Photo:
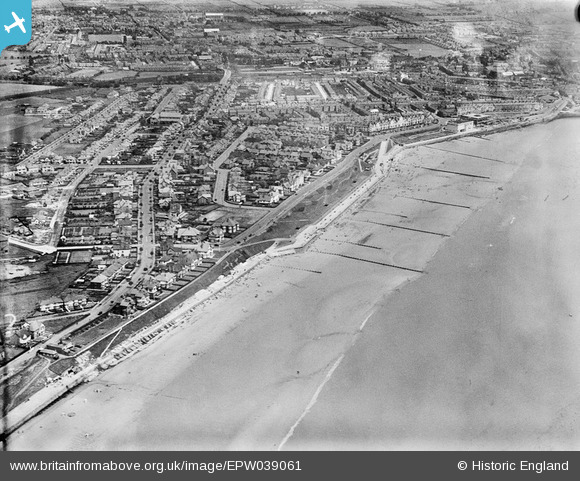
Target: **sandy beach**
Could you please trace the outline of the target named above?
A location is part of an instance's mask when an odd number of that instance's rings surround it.
[[[188,322],[171,334],[62,399],[9,438],[9,450],[152,449],[481,449],[571,449],[579,447],[580,365],[577,352],[580,312],[579,289],[580,210],[578,119],[560,121],[480,138],[472,137],[416,148],[406,153],[387,178],[335,222],[303,253],[270,259],[188,314]]]

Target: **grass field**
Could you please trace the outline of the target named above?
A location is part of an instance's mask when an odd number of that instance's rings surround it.
[[[297,231],[323,217],[326,212],[332,209],[332,206],[356,187],[358,182],[361,182],[373,172],[367,171],[360,171],[355,165],[353,168],[346,171],[339,176],[331,183],[325,187],[322,187],[306,198],[294,208],[284,217],[268,228],[265,233],[252,239],[252,242],[277,238],[290,237],[296,234]]]
[[[71,155],[74,156],[81,153],[86,147],[88,143],[83,143],[73,144],[64,142],[64,143],[59,145],[54,151],[57,154],[63,156],[67,156]]]
[[[52,319],[45,321],[41,321],[45,324],[46,330],[54,334],[59,332],[69,326],[73,324],[82,318],[86,316],[86,313],[82,314],[75,316],[71,316],[59,318]]]
[[[448,51],[444,49],[434,45],[427,43],[417,42],[419,43],[390,43],[389,45],[399,49],[405,50],[409,55],[416,58],[428,56],[439,57],[445,56]]]
[[[26,117],[20,114],[3,115],[3,119],[0,125],[0,147],[6,147],[13,142],[29,143],[33,140],[39,139],[41,135],[49,129],[45,127],[52,121],[38,117]]]
[[[104,73],[95,77],[98,80],[115,80],[134,77],[139,73],[134,71],[121,70],[119,71]]]
[[[212,219],[217,219],[230,217],[238,221],[241,229],[247,228],[266,214],[269,211],[265,209],[261,210],[255,209],[245,209],[242,207],[233,207],[220,207],[210,213]]]
[[[11,408],[19,404],[32,394],[37,391],[43,386],[46,379],[47,367],[51,363],[47,360],[39,357],[35,357],[29,362],[23,370],[7,379],[6,383],[2,383],[3,402],[6,404],[5,408]]]
[[[99,69],[81,69],[83,70],[76,71],[68,75],[67,77],[72,78],[93,77],[100,73],[102,71]]]
[[[46,299],[59,294],[74,280],[82,274],[86,269],[86,264],[80,264],[53,266],[50,262],[46,262],[46,272],[42,274],[0,282],[0,289],[3,293],[0,297],[0,316],[3,318],[5,314],[13,314],[19,319],[24,318],[31,314],[35,309],[39,301]],[[38,270],[38,266],[35,263],[34,268]]]

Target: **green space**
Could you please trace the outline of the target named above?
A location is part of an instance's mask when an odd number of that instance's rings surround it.
[[[116,80],[126,78],[135,77],[138,73],[138,72],[127,70],[119,70],[119,71],[104,73],[95,77],[95,79],[100,80]]]
[[[27,117],[21,114],[10,114],[3,116],[3,120],[0,126],[0,148],[5,148],[14,142],[24,143],[30,143],[34,140],[38,140],[40,136],[49,130],[48,126],[54,121],[35,116]]]
[[[390,42],[389,45],[397,49],[403,50],[413,57],[417,58],[429,56],[437,57],[441,57],[445,56],[448,52],[448,50],[442,48],[428,43],[423,42],[409,43],[398,43]]]
[[[308,196],[296,206],[285,216],[270,226],[265,233],[251,239],[250,242],[254,242],[277,238],[289,238],[296,234],[302,228],[314,223],[325,215],[337,203],[356,187],[358,183],[363,181],[372,174],[372,171],[361,171],[356,164],[350,169],[342,173],[328,185],[321,187],[312,194]]]
[[[50,373],[47,369],[50,364],[49,360],[39,357],[35,357],[18,373],[8,378],[1,386],[3,393],[2,400],[5,405],[4,408],[12,408],[24,401],[34,393],[44,387],[47,377]]]
[[[74,156],[81,153],[87,146],[87,142],[82,142],[77,144],[67,143],[63,143],[57,146],[54,150],[55,154],[63,156]]]
[[[3,293],[0,297],[0,317],[4,318],[4,314],[13,314],[18,319],[24,319],[32,314],[40,301],[57,295],[64,291],[67,287],[71,283],[86,271],[87,264],[52,265],[53,256],[51,254],[33,265],[36,270],[43,270],[43,273],[25,277],[0,282],[0,289]]]

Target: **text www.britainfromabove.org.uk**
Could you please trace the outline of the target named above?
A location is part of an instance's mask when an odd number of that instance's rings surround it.
[[[152,471],[160,474],[166,471],[198,471],[210,473],[226,471],[301,471],[300,461],[284,460],[226,460],[222,462],[194,462],[182,460],[169,462],[148,462],[144,463],[134,462],[83,462],[79,461],[73,462],[46,461],[34,462],[18,462],[10,463],[10,470],[15,471]]]

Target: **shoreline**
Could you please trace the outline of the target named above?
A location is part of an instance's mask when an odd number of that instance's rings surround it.
[[[293,244],[279,249],[270,248],[267,255],[260,254],[247,260],[248,265],[241,264],[239,272],[230,273],[221,280],[214,283],[206,290],[200,291],[201,296],[196,295],[181,304],[179,310],[160,319],[140,333],[124,342],[119,349],[111,351],[106,361],[101,363],[101,366],[112,360],[115,355],[125,352],[127,356],[122,356],[123,360],[142,350],[149,342],[162,338],[186,321],[182,319],[178,322],[175,316],[184,316],[222,292],[223,289],[246,275],[264,260],[283,256],[307,249],[310,244],[318,239],[330,225],[334,223],[366,194],[369,201],[373,196],[373,191],[385,177],[374,174],[331,209],[315,224],[311,225],[304,229],[297,235]],[[406,152],[420,146],[449,141],[449,138],[440,138],[406,145],[397,150],[397,146],[386,154],[390,157],[403,156],[399,160],[404,160]],[[27,421],[19,422],[13,422],[8,432],[14,432],[39,413],[38,412],[25,416]],[[453,138],[478,136],[483,133],[479,131],[465,135],[449,136]],[[148,337],[147,341],[137,350],[134,346],[142,341],[144,337]],[[54,393],[48,405],[55,403],[63,394],[54,397]],[[85,381],[81,376],[78,381],[77,386]],[[431,260],[438,251],[440,247],[431,254]],[[46,408],[47,403],[44,399],[42,409]],[[495,132],[485,132],[485,134],[496,133]]]
[[[533,145],[555,135],[555,127],[534,136],[518,135],[530,139],[529,155],[497,195],[465,220],[457,234],[446,240],[428,265],[428,273],[384,296],[382,306],[366,323],[366,330],[338,367],[319,398],[287,443],[288,450],[385,450],[465,449],[484,450],[576,450],[580,444],[578,381],[580,377],[577,351],[579,304],[574,296],[579,282],[575,272],[578,222],[574,213],[580,199],[574,175],[578,170],[573,157],[578,141],[555,147],[557,154],[549,157],[547,144],[539,154]],[[574,131],[571,123],[560,126],[567,134]]]

